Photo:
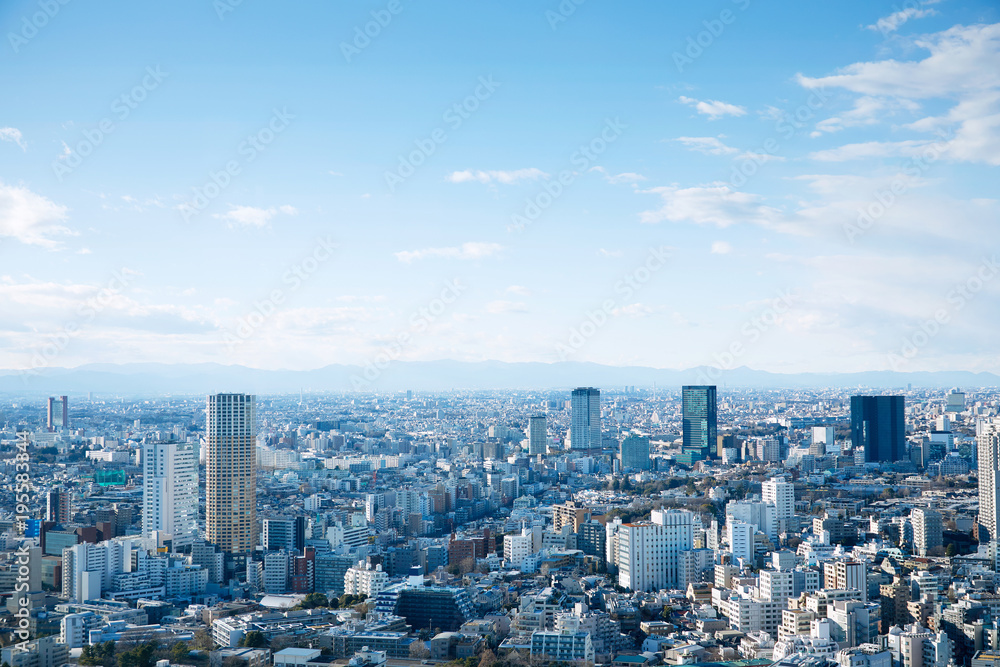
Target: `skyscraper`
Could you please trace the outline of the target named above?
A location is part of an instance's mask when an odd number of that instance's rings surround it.
[[[978,454],[979,517],[978,521],[980,528],[979,542],[984,543],[997,537],[997,530],[1000,519],[997,514],[1000,509],[1000,463],[1000,421],[995,420],[990,422],[980,421],[977,425],[976,441]],[[986,534],[982,534],[985,529]]]
[[[197,456],[194,443],[167,442],[147,443],[143,446],[143,537],[151,537],[154,531],[169,534],[175,550],[191,546],[198,536],[198,477]]]
[[[63,489],[55,489],[48,492],[47,496],[46,517],[46,521],[55,522],[61,524],[69,523],[72,519],[72,513],[70,503],[70,496],[69,492]]]
[[[774,477],[762,483],[762,498],[763,502],[775,505],[776,509],[776,519],[780,521],[791,519],[794,515],[795,496],[794,495],[794,486],[791,482],[786,481],[784,477]]]
[[[703,460],[711,457],[717,445],[717,418],[716,385],[698,385],[694,386],[682,386],[682,453],[697,456],[690,461]]]
[[[651,465],[649,450],[649,437],[635,434],[630,434],[622,440],[620,448],[620,456],[622,469],[649,470]]]
[[[205,539],[230,554],[246,554],[255,547],[256,513],[256,483],[255,396],[243,394],[217,394],[208,396],[206,427],[206,514]]]
[[[547,453],[547,424],[545,415],[536,415],[529,418],[529,455],[533,456]]]
[[[929,508],[916,508],[911,513],[911,522],[913,526],[914,538],[914,549],[920,557],[934,555],[931,551],[943,546],[943,526],[941,513]]]
[[[903,460],[905,449],[904,396],[851,396],[851,407],[852,444],[855,449],[864,448],[866,462],[890,462]]]
[[[599,389],[588,387],[573,389],[571,397],[571,449],[578,450],[600,449],[602,445],[601,440],[601,420],[600,393]]]
[[[47,431],[52,432],[58,429],[69,429],[68,412],[68,396],[61,396],[57,399],[53,397],[48,397],[47,414]]]

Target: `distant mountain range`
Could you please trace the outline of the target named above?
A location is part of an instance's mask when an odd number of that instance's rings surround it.
[[[615,387],[631,386],[675,389],[684,384],[715,384],[728,387],[778,388],[865,387],[877,389],[907,388],[1000,387],[1000,375],[984,372],[912,372],[876,371],[856,373],[812,373],[780,374],[740,367],[725,371],[703,366],[684,370],[661,369],[636,366],[612,366],[581,362],[532,363],[443,361],[393,362],[382,370],[351,365],[331,365],[309,371],[265,370],[236,365],[204,364],[91,364],[73,368],[46,368],[28,376],[16,370],[0,370],[0,392],[17,394],[42,393],[53,395],[86,392],[121,395],[148,394],[202,394],[218,392],[245,392],[265,395],[302,392],[381,391],[441,391],[455,389],[566,389],[578,386]]]

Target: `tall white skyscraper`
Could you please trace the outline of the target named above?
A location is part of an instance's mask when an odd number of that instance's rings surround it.
[[[775,518],[780,522],[792,518],[794,514],[795,499],[794,492],[794,485],[786,480],[782,477],[774,477],[762,483],[762,498],[763,502],[775,505],[776,509]]]
[[[991,540],[997,539],[998,513],[1000,506],[1000,485],[997,480],[1000,473],[1000,419],[989,422],[983,421],[977,423],[976,441],[978,452],[979,518],[980,527],[988,531],[988,539],[981,535],[978,540],[982,543]]]
[[[220,547],[224,553],[247,554],[256,547],[256,479],[255,396],[245,394],[217,394],[208,396],[207,403],[206,438],[206,514],[205,537],[207,541]]]
[[[145,443],[143,447],[143,536],[149,538],[156,531],[172,536],[174,548],[191,546],[198,536],[198,474],[196,449],[194,443],[167,442]]]
[[[600,395],[599,389],[588,387],[582,387],[573,390],[571,396],[571,448],[577,450],[600,449],[602,445],[601,440],[601,418]]]
[[[529,449],[528,454],[532,456],[547,453],[547,424],[545,415],[536,415],[529,418]]]

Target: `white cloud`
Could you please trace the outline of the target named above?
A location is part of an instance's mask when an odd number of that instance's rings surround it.
[[[496,300],[487,304],[486,309],[488,313],[495,314],[501,314],[524,313],[528,312],[527,305],[523,302],[519,302],[503,300]]]
[[[758,194],[734,190],[725,184],[719,183],[683,188],[675,185],[649,189],[642,192],[657,195],[662,199],[660,207],[640,213],[640,222],[651,224],[666,222],[695,224],[722,228],[750,224],[788,234],[824,237],[828,242],[853,243],[860,233],[867,248],[882,242],[891,243],[892,251],[898,251],[901,243],[929,252],[960,245],[970,238],[984,238],[993,233],[994,221],[1000,213],[1000,203],[991,199],[963,200],[934,195],[934,181],[902,171],[874,176],[813,174],[794,177],[789,181],[802,183],[806,189],[805,195],[784,197],[782,201],[793,201],[781,208],[771,206]]]
[[[487,184],[498,183],[508,185],[515,184],[522,181],[530,181],[549,177],[546,173],[534,167],[508,171],[496,170],[487,171],[473,170],[455,171],[447,176],[447,180],[453,183],[476,182]]]
[[[907,141],[886,142],[875,141],[851,144],[847,144],[836,148],[811,153],[809,157],[815,160],[827,162],[839,162],[870,158],[901,157],[913,157],[921,155],[926,148],[933,147],[934,142],[923,140],[905,140]]]
[[[912,113],[919,110],[919,104],[909,100],[869,96],[859,97],[855,102],[854,108],[840,115],[824,119],[816,124],[816,130],[809,135],[815,138],[825,133],[837,132],[849,127],[866,126],[879,124],[903,109]]]
[[[738,153],[738,149],[726,145],[715,137],[689,137],[683,136],[677,138],[676,141],[681,143],[685,148],[708,155],[726,155]]]
[[[601,256],[607,257],[618,258],[623,256],[624,252],[620,249],[616,250],[609,250],[604,248],[600,248],[598,252]]]
[[[515,294],[521,296],[528,296],[531,294],[531,290],[525,286],[517,285],[512,285],[507,287],[505,291],[508,293]]]
[[[716,241],[711,244],[711,254],[728,254],[732,252],[732,246],[728,242],[722,241]]]
[[[297,209],[288,205],[284,205],[277,208],[265,208],[230,204],[230,210],[222,214],[213,214],[214,218],[226,221],[231,228],[240,226],[261,228],[266,227],[274,216],[280,212],[285,215],[294,215],[298,213]]]
[[[874,62],[862,62],[849,65],[830,76],[813,78],[798,74],[797,81],[806,88],[842,88],[859,94],[875,96],[891,96],[909,99],[927,99],[976,92],[997,87],[1000,82],[1000,24],[989,25],[955,26],[943,32],[913,40],[913,45],[931,53],[926,59],[902,62],[892,59]]]
[[[21,131],[16,128],[10,127],[0,127],[0,141],[13,142],[23,149],[21,150],[26,152],[26,144],[24,143]]]
[[[689,149],[706,155],[719,156],[731,155],[735,160],[752,160],[760,164],[772,161],[785,161],[784,157],[768,153],[762,153],[747,151],[741,152],[736,148],[726,145],[719,139],[715,137],[679,137],[675,140]]]
[[[817,132],[834,131],[850,124],[868,124],[879,115],[887,115],[875,107],[881,104],[916,111],[918,100],[939,100],[954,104],[942,115],[926,117],[904,126],[912,131],[942,135],[949,139],[939,154],[944,159],[1000,165],[1000,24],[956,26],[941,32],[911,40],[912,45],[929,53],[924,59],[909,61],[888,60],[854,63],[830,76],[814,78],[798,75],[798,83],[807,88],[840,88],[874,99],[859,102],[847,116],[830,118],[817,124]],[[909,145],[904,140],[861,148],[852,145],[842,153],[823,153],[823,159],[839,158],[843,155],[861,155],[864,150],[872,150],[875,158],[894,151],[905,151]],[[877,103],[874,98],[892,100]]]
[[[625,172],[615,175],[610,174],[604,167],[598,166],[594,166],[589,171],[600,173],[608,183],[615,185],[625,183],[629,183],[634,184],[638,182],[647,180],[645,176],[632,172]]]
[[[485,258],[499,253],[504,248],[500,244],[479,242],[467,242],[458,247],[450,247],[428,248],[410,251],[402,251],[394,253],[397,259],[405,264],[417,260],[436,257],[451,259],[472,260]]]
[[[0,237],[14,238],[26,244],[37,245],[50,249],[56,248],[59,244],[53,237],[65,235],[75,235],[71,230],[62,224],[67,218],[67,207],[58,204],[21,186],[6,185],[0,181]]]
[[[881,18],[874,24],[866,26],[869,30],[876,30],[880,32],[884,35],[895,31],[904,24],[911,19],[916,19],[936,15],[936,10],[910,6],[895,12],[885,17]],[[933,2],[929,2],[925,0],[924,4],[936,4]]]
[[[788,218],[781,210],[765,205],[760,195],[734,190],[722,182],[708,185],[685,188],[670,186],[653,188],[644,192],[659,194],[663,200],[660,209],[642,212],[640,218],[641,223],[654,224],[664,221],[675,222],[692,222],[698,224],[725,227],[741,223],[750,223],[790,233],[801,233],[805,231],[796,220]]]
[[[693,106],[698,113],[709,116],[709,120],[714,120],[726,116],[742,116],[746,114],[746,108],[716,100],[699,100],[680,95],[679,101],[689,106]]]
[[[651,307],[639,302],[628,304],[615,308],[610,312],[616,317],[643,318],[665,309],[665,306]]]

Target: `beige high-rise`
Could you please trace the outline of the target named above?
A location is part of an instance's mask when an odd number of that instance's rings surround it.
[[[1000,420],[995,419],[991,421],[977,421],[977,430],[976,441],[978,452],[979,523],[981,528],[985,528],[988,533],[988,537],[980,535],[979,542],[997,539],[1000,509]]]
[[[251,552],[256,542],[256,455],[255,396],[244,394],[215,394],[207,397],[206,440],[206,512],[205,539],[227,553],[244,554]]]

